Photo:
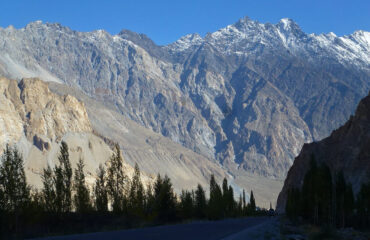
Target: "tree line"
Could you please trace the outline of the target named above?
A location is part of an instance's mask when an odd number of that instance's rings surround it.
[[[351,183],[347,183],[342,171],[332,175],[328,166],[324,163],[318,165],[313,154],[310,161],[310,168],[305,175],[301,189],[297,188],[293,188],[288,191],[286,206],[286,215],[291,219],[295,221],[301,219],[316,225],[323,225],[342,228],[349,227],[353,227],[365,229],[370,227],[370,182],[362,184],[361,188],[355,198]]]
[[[175,193],[170,179],[166,174],[163,178],[159,173],[154,182],[148,184],[145,188],[142,182],[139,166],[135,164],[134,175],[130,180],[125,173],[119,146],[115,147],[114,151],[108,162],[106,170],[103,164],[99,166],[95,183],[91,190],[88,186],[85,178],[83,158],[79,160],[73,171],[69,158],[68,145],[62,141],[58,158],[58,163],[53,169],[48,165],[42,172],[42,187],[39,191],[27,184],[23,163],[23,159],[17,148],[7,145],[0,162],[0,237],[32,237],[44,235],[94,231],[145,226],[178,222],[195,219],[203,219],[216,220],[225,218],[267,214],[266,210],[257,209],[253,191],[250,194],[250,201],[246,203],[245,190],[239,197],[238,201],[235,200],[233,189],[225,177],[221,186],[216,182],[215,177],[211,174],[208,199],[205,190],[200,184],[193,191],[183,190],[178,197]]]

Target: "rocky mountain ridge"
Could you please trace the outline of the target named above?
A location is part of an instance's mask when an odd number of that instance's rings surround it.
[[[293,20],[283,19],[277,24],[264,24],[244,18],[235,23],[208,35],[203,38],[195,34],[186,36],[174,43],[166,46],[158,46],[146,36],[125,30],[113,36],[102,30],[85,33],[74,31],[58,24],[34,22],[21,29],[8,28],[0,29],[0,73],[9,77],[41,76],[45,80],[63,83],[81,90],[87,95],[108,106],[114,106],[116,111],[140,124],[209,159],[216,159],[234,176],[241,174],[239,170],[264,177],[283,179],[303,143],[321,139],[343,123],[354,110],[356,104],[367,92],[370,87],[369,50],[369,32],[359,31],[347,36],[338,37],[331,33],[318,35],[305,34]]]
[[[281,19],[277,24],[261,23],[254,21],[247,17],[241,19],[236,23],[225,27],[213,33],[209,33],[203,38],[196,34],[190,34],[165,47],[177,52],[181,52],[192,47],[198,46],[205,42],[214,46],[217,50],[226,54],[233,54],[246,55],[255,54],[263,48],[269,48],[274,51],[278,50],[283,54],[284,52],[299,57],[307,57],[308,60],[313,62],[319,58],[328,58],[350,65],[356,64],[367,69],[370,62],[370,33],[365,31],[360,30],[356,31],[352,34],[339,37],[332,32],[325,34],[307,34],[302,31],[298,24],[291,19],[285,18]]]

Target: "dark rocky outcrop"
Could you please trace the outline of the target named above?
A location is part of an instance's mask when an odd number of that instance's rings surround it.
[[[316,161],[325,163],[330,168],[332,176],[341,171],[343,171],[346,181],[351,183],[355,194],[360,190],[361,184],[370,181],[370,95],[361,100],[354,115],[341,127],[336,130],[328,137],[320,141],[304,145],[299,155],[295,160],[293,165],[289,171],[282,190],[278,198],[277,204],[277,208],[280,212],[284,212],[288,190],[294,187],[299,188],[302,186],[304,177],[309,168],[309,163],[312,155],[315,156]]]
[[[50,150],[50,143],[46,140],[41,137],[40,137],[36,135],[34,135],[33,140],[33,144],[41,151],[46,151]]]

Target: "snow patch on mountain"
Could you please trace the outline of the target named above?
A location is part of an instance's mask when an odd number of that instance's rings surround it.
[[[198,34],[197,33],[193,34],[189,34],[182,37],[180,39],[173,43],[165,47],[167,48],[174,51],[178,51],[181,52],[186,50],[194,46],[198,46],[202,44],[204,41],[202,37]]]
[[[329,56],[342,64],[351,65],[356,65],[366,69],[370,69],[370,32],[361,31],[357,31],[350,35],[338,37],[335,33],[331,32],[326,34],[305,34],[293,20],[286,18],[281,19],[277,24],[261,23],[252,20],[247,17],[241,19],[236,23],[228,26],[208,35],[203,40],[198,34],[189,34],[183,37],[166,47],[175,52],[182,52],[195,46],[198,46],[206,42],[214,47],[219,51],[226,54],[249,55],[256,52],[265,47],[284,53],[288,52],[294,56],[305,57],[314,62],[321,58]]]

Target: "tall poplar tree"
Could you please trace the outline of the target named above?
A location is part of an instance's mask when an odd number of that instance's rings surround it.
[[[170,180],[166,174],[163,180],[159,174],[158,173],[157,179],[154,185],[154,211],[156,215],[157,220],[161,222],[170,222],[176,219],[176,197],[173,190],[172,184]]]
[[[66,142],[62,141],[60,149],[60,153],[58,157],[59,165],[55,167],[54,173],[56,194],[56,201],[57,211],[60,213],[70,212],[72,207],[72,170],[70,161],[69,156],[68,146]]]
[[[43,169],[42,179],[43,185],[42,194],[42,203],[43,207],[46,212],[55,212],[57,211],[56,204],[56,194],[54,178],[54,173],[50,166],[48,164],[47,168]]]
[[[30,188],[27,183],[25,174],[24,170],[23,159],[17,148],[12,148],[7,144],[4,153],[1,160],[0,169],[0,189],[1,195],[0,204],[1,204],[0,208],[4,211],[13,212],[17,212],[22,210],[30,200]]]
[[[242,199],[242,203],[243,201],[242,207],[245,215],[246,207],[246,198],[245,191],[243,188]]]
[[[145,214],[150,218],[152,218],[153,217],[154,207],[155,198],[154,197],[152,184],[148,183],[145,194],[145,205],[144,210],[145,208]]]
[[[107,179],[107,186],[110,199],[112,203],[113,212],[118,213],[123,211],[125,207],[126,203],[125,194],[127,182],[127,178],[123,171],[123,162],[118,144],[115,146],[115,150],[111,157],[109,161],[109,165],[107,173],[108,174]]]
[[[230,209],[228,208],[229,206],[229,192],[228,183],[226,177],[223,179],[222,188],[222,199],[223,217],[228,216],[230,212],[229,213]]]
[[[94,189],[95,203],[95,207],[98,212],[107,212],[108,210],[108,193],[106,187],[106,181],[105,170],[104,168],[100,163],[99,168],[97,173],[97,177]]]
[[[206,212],[207,204],[206,199],[205,192],[203,188],[199,183],[195,192],[195,213],[196,217],[202,219],[206,217]]]
[[[253,191],[252,189],[250,195],[250,200],[248,206],[247,206],[249,214],[253,215],[254,213],[255,215],[256,209],[256,204]]]
[[[208,207],[208,215],[210,219],[219,219],[222,217],[223,209],[223,203],[222,192],[220,187],[217,183],[213,174],[211,175],[210,184],[210,195]]]
[[[179,204],[181,216],[184,219],[189,219],[193,217],[194,215],[194,200],[192,194],[193,193],[186,190],[182,190],[182,192],[180,196],[180,204]]]
[[[85,181],[84,166],[85,166],[82,158],[80,158],[78,163],[77,164],[77,168],[75,169],[74,182],[74,188],[75,192],[74,199],[74,203],[76,208],[76,212],[85,213],[91,210],[92,209],[90,199],[90,192],[87,186]]]
[[[141,216],[143,214],[145,195],[144,188],[141,180],[141,176],[139,167],[137,163],[136,162],[135,167],[134,174],[132,180],[130,188],[128,202],[129,202],[129,206],[132,212],[137,215]]]

